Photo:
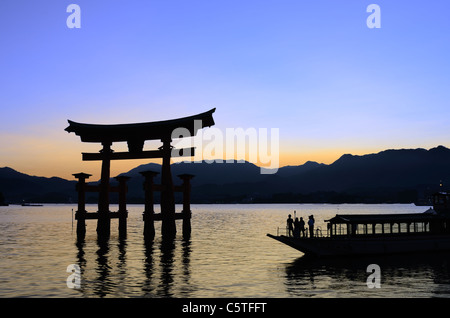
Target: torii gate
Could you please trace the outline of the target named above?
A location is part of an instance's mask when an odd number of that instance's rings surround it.
[[[215,111],[215,108],[197,115],[177,119],[154,122],[127,124],[107,125],[78,123],[68,120],[69,124],[65,131],[74,133],[80,137],[82,142],[101,143],[103,147],[99,153],[83,153],[81,158],[85,161],[102,160],[100,185],[97,189],[99,193],[98,213],[86,213],[84,206],[84,192],[86,188],[85,181],[90,175],[82,173],[73,175],[79,179],[78,186],[79,195],[77,232],[85,232],[84,219],[97,219],[97,234],[102,235],[110,235],[110,217],[118,217],[126,220],[126,210],[119,205],[119,212],[115,213],[109,211],[109,192],[116,190],[122,198],[126,192],[126,178],[116,178],[119,182],[119,189],[112,189],[109,184],[111,160],[162,158],[161,185],[159,189],[161,193],[161,215],[162,225],[161,232],[164,237],[174,237],[176,233],[175,218],[176,220],[174,194],[175,188],[173,184],[170,163],[172,152],[171,139],[173,131],[178,128],[183,128],[189,130],[191,136],[195,136],[198,130],[215,124],[212,115]],[[161,140],[162,146],[155,150],[144,151],[143,147],[146,140]],[[111,148],[113,142],[126,142],[128,146],[128,152],[114,152]],[[176,156],[194,156],[194,148],[175,150]],[[184,183],[189,188],[188,183],[192,176],[182,175]],[[149,207],[146,199],[146,210],[144,214],[144,221],[146,212],[153,214],[153,208]],[[146,183],[148,183],[149,174],[143,174],[146,178]],[[190,190],[181,190],[188,196]]]

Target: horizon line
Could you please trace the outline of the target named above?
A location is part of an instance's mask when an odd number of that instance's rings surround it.
[[[429,151],[434,149],[443,148],[450,150],[450,148],[446,147],[442,145],[437,145],[439,146],[432,147],[428,149],[420,147],[416,148],[390,148],[382,150],[377,152],[367,153],[360,155],[356,155],[349,153],[345,153],[339,156],[339,158],[328,164],[315,161],[311,160],[306,160],[304,163],[296,165],[287,165],[281,166],[277,168],[265,168],[265,169],[271,170],[272,169],[279,169],[287,167],[297,167],[302,166],[308,163],[314,163],[320,165],[328,166],[333,164],[343,157],[348,155],[356,157],[362,157],[377,154],[388,151],[415,150],[420,150]],[[200,161],[191,161],[183,160],[185,161],[172,162],[171,165],[185,163],[192,164],[199,163],[214,164],[212,163],[221,164],[251,164],[259,168],[264,168],[256,163],[251,162],[244,159],[214,159],[204,159]],[[4,166],[0,168],[1,169],[8,168],[15,171],[19,173],[25,174],[29,176],[35,177],[52,178],[58,178],[71,181],[59,176],[54,175],[50,177],[40,175],[24,173],[10,166]],[[161,164],[154,162],[149,162],[142,164],[138,165],[131,169],[126,172],[122,172],[117,175],[125,174],[130,171],[135,169],[141,166],[149,164],[153,164],[161,166]],[[224,162],[216,162],[216,160],[221,160]],[[232,160],[234,162],[226,162]],[[242,160],[244,162],[238,162]],[[205,162],[210,161],[212,162]]]

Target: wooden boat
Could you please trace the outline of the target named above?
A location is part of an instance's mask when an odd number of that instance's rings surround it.
[[[318,230],[313,237],[292,237],[288,235],[275,235],[267,234],[267,236],[309,255],[320,257],[350,255],[361,256],[365,255],[411,253],[450,251],[450,192],[438,192],[433,197],[433,207],[422,213],[398,214],[372,214],[368,215],[358,214],[337,215],[329,220],[324,220],[327,224],[327,230],[324,236]]]

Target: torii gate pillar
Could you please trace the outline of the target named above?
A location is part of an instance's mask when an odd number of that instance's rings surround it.
[[[126,237],[127,229],[127,219],[128,213],[126,203],[127,184],[126,184],[130,177],[124,176],[118,176],[114,178],[119,182],[119,186],[118,190],[119,194],[119,208],[118,212],[119,226],[118,228],[119,232],[119,237],[124,238]]]
[[[86,180],[92,175],[84,173],[78,173],[72,175],[79,180],[78,181],[76,187],[78,194],[78,208],[76,212],[75,217],[77,221],[77,236],[80,238],[84,238],[86,231],[86,222],[85,224],[86,216],[86,211],[85,207],[86,201],[85,197],[86,189]]]
[[[190,237],[191,233],[191,215],[192,215],[190,207],[190,200],[191,186],[190,181],[194,176],[195,175],[187,174],[182,174],[177,176],[181,179],[182,179],[183,183],[181,187],[182,188],[183,196],[183,209],[181,215],[182,213],[183,225],[183,237],[187,239],[188,238]]]
[[[161,147],[163,159],[162,167],[161,180],[161,184],[162,188],[161,193],[161,210],[162,222],[161,233],[164,238],[173,238],[176,234],[175,210],[174,187],[172,177],[170,164],[171,154],[172,149],[170,144],[171,140],[169,137],[168,139],[162,140],[163,146]]]
[[[109,236],[110,232],[109,195],[109,188],[111,157],[112,151],[111,147],[112,143],[110,142],[102,142],[103,148],[100,152],[102,157],[101,180],[99,191],[98,214],[97,233],[102,236]]]
[[[154,219],[154,195],[153,193],[154,177],[160,173],[157,172],[149,171],[140,172],[145,178],[143,186],[145,193],[145,207],[143,215],[144,225],[144,238],[146,241],[150,241],[154,239],[155,234]]]

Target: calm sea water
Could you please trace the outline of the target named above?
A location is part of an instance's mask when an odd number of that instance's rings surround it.
[[[229,297],[233,298],[250,297],[284,298],[295,297],[450,297],[450,256],[444,255],[404,256],[398,257],[346,258],[330,261],[309,260],[301,253],[267,237],[266,233],[276,234],[278,227],[283,228],[288,214],[296,210],[298,217],[314,214],[317,225],[326,228],[322,221],[339,213],[403,213],[422,212],[427,208],[410,205],[333,205],[266,204],[262,205],[192,205],[192,238],[187,241],[183,240],[179,221],[177,238],[172,242],[163,242],[159,235],[160,223],[156,223],[156,236],[153,244],[144,245],[142,213],[143,205],[129,205],[128,231],[126,240],[119,240],[117,230],[117,220],[113,220],[111,238],[105,243],[98,243],[96,232],[96,221],[88,219],[86,239],[83,244],[77,244],[75,220],[72,228],[72,210],[76,210],[76,205],[46,205],[42,207],[26,207],[18,206],[0,207],[0,297],[181,297],[192,298]],[[366,271],[368,264],[379,264],[381,271],[381,288],[368,289],[366,281],[369,275]],[[81,289],[68,289],[66,281],[70,273],[66,271],[69,264],[78,264],[81,269]],[[96,206],[87,206],[88,211],[95,211]]]

